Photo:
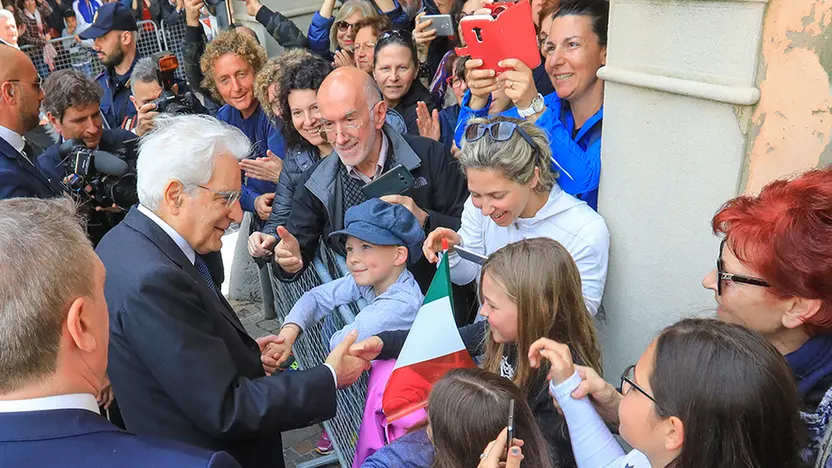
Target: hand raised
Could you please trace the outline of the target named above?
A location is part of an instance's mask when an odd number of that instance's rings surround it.
[[[281,269],[290,274],[294,274],[303,268],[303,262],[301,254],[300,246],[296,238],[283,227],[279,226],[277,229],[277,233],[280,239],[275,249],[275,259]]]
[[[450,253],[453,249],[453,248],[461,243],[461,238],[456,232],[449,228],[439,227],[429,233],[423,245],[423,253],[428,261],[432,263],[436,263],[439,260],[438,253],[442,251],[442,239],[447,239],[449,250]]]

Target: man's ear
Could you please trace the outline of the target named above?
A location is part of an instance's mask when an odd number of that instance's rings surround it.
[[[46,116],[49,122],[62,136],[63,134],[61,126],[61,121],[54,116],[51,112],[46,112]]]
[[[14,101],[15,91],[13,82],[7,82],[0,85],[0,100],[10,102]]]
[[[166,185],[163,192],[163,201],[168,211],[173,215],[179,215],[179,210],[183,200],[185,188],[181,182],[177,180],[171,180]]]
[[[387,105],[386,101],[382,100],[376,104],[374,113],[376,125],[374,126],[377,130],[381,129],[384,125],[386,121],[387,109]]]
[[[94,329],[93,325],[90,321],[92,318],[89,313],[88,308],[92,306],[91,301],[83,297],[78,297],[70,305],[66,318],[66,323],[67,331],[76,347],[83,352],[89,353],[95,351],[99,345],[92,330]]]

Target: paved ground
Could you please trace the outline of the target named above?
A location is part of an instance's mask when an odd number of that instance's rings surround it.
[[[283,433],[283,440],[284,456],[287,468],[294,468],[300,463],[309,461],[320,456],[315,452],[314,448],[320,436],[321,431],[319,426],[311,427]],[[274,320],[264,320],[260,303],[235,301],[230,302],[248,332],[252,337],[257,338],[270,334],[277,334],[280,327],[278,322]],[[327,468],[334,468],[340,466],[336,463],[324,466]]]

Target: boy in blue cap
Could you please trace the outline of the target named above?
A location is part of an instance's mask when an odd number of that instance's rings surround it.
[[[329,237],[346,236],[347,266],[351,274],[314,288],[303,295],[287,316],[279,334],[285,341],[281,344],[270,344],[266,352],[274,356],[281,363],[289,357],[292,345],[302,331],[316,323],[339,306],[348,304],[362,298],[368,302],[352,323],[334,333],[330,340],[330,349],[334,348],[353,330],[357,330],[359,341],[384,331],[410,329],[424,298],[418,283],[406,267],[419,259],[422,254],[421,247],[425,237],[423,230],[415,216],[403,206],[391,204],[377,199],[371,199],[347,209],[344,229],[334,232]]]

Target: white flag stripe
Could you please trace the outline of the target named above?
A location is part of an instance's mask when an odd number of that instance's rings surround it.
[[[445,296],[422,306],[419,311],[410,332],[397,361],[395,369],[426,361],[457,352],[466,349],[456,327],[449,296]]]

